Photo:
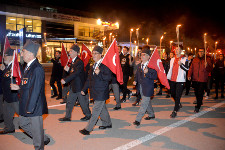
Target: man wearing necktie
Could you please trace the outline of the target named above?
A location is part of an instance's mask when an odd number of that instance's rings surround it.
[[[14,90],[19,90],[20,96],[19,111],[20,119],[19,124],[22,129],[33,139],[33,144],[35,148],[35,150],[42,150],[44,149],[44,145],[46,145],[50,142],[50,138],[44,134],[43,123],[43,119],[42,115],[48,113],[47,102],[46,103],[45,90],[45,77],[44,70],[42,66],[38,61],[36,58],[38,50],[40,45],[33,42],[34,41],[28,40],[24,46],[22,52],[21,51],[21,56],[23,56],[23,60],[27,63],[27,67],[22,76],[21,83],[19,86],[16,84],[11,84],[11,89]]]
[[[147,111],[148,117],[145,118],[145,120],[150,120],[155,118],[154,110],[153,110],[151,102],[151,96],[153,96],[154,92],[154,79],[155,81],[157,77],[157,73],[156,70],[148,68],[148,64],[150,57],[150,52],[151,54],[150,48],[146,46],[145,48],[144,46],[141,55],[141,57],[142,63],[138,65],[137,72],[133,84],[138,86],[137,87],[138,92],[140,92],[142,99],[141,106],[137,115],[136,118],[135,122],[133,122],[133,124],[139,126],[142,118],[145,114]]]
[[[70,49],[69,54],[72,59],[72,63],[70,67],[66,66],[64,68],[65,71],[69,73],[69,75],[61,80],[62,85],[63,84],[70,83],[70,89],[68,98],[66,104],[66,113],[65,117],[59,119],[59,121],[71,121],[71,114],[75,103],[77,99],[77,97],[81,107],[81,108],[85,117],[84,117],[79,120],[85,121],[90,119],[91,117],[91,112],[89,108],[89,101],[85,96],[81,95],[81,91],[83,87],[85,81],[84,76],[85,78],[84,69],[84,64],[82,60],[78,57],[79,51],[80,53],[80,48],[75,43]]]
[[[3,131],[0,131],[0,134],[14,133],[15,131],[15,127],[13,123],[14,114],[16,113],[19,114],[19,105],[18,96],[17,98],[18,91],[15,91],[11,90],[10,86],[11,82],[16,83],[15,79],[12,77],[11,76],[11,72],[13,57],[14,50],[10,48],[9,47],[6,51],[4,58],[4,63],[8,66],[4,66],[2,63],[1,70],[3,70],[3,75],[0,80],[2,80],[3,93],[4,102],[3,109],[4,127]]]
[[[90,133],[93,129],[98,120],[99,116],[102,122],[102,126],[99,126],[99,130],[100,129],[112,128],[112,124],[105,102],[108,98],[109,100],[109,82],[111,81],[112,73],[108,67],[103,64],[101,64],[102,59],[101,58],[103,50],[100,46],[95,46],[92,52],[93,60],[95,61],[95,65],[90,70],[88,78],[81,92],[82,95],[86,95],[88,88],[90,89],[90,97],[93,98],[94,102],[94,106],[93,106],[91,119],[89,121],[87,125],[84,129],[80,130],[80,133],[84,135],[89,135]]]

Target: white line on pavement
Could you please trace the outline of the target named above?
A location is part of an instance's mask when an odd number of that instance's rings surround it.
[[[48,108],[50,108],[54,107],[61,106],[65,105],[66,103],[62,104],[61,104],[48,106]]]
[[[156,137],[177,127],[178,127],[190,121],[207,113],[221,106],[225,103],[225,101],[223,101],[209,108],[186,118],[184,118],[184,119],[170,125],[160,129],[154,132],[142,137],[132,141],[124,145],[118,147],[113,150],[126,150],[134,147],[139,145]]]

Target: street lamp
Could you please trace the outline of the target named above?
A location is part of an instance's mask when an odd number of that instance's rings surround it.
[[[130,32],[130,47],[131,55],[132,57],[131,45],[131,41],[133,29],[131,27]]]
[[[110,33],[109,36],[109,43],[111,43],[112,39],[112,33]]]
[[[146,39],[146,40],[148,46],[149,38]]]
[[[204,36],[204,41],[205,53],[205,62],[206,62],[206,46],[207,40],[206,39],[207,33],[205,33]],[[206,63],[205,63],[205,67],[206,67]]]
[[[216,40],[215,45],[215,50],[216,52],[218,42]]]

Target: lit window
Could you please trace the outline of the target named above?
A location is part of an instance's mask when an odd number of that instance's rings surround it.
[[[16,31],[16,17],[6,17],[6,30]]]

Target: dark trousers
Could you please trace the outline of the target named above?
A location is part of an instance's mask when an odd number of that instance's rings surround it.
[[[219,84],[221,84],[221,97],[223,95],[224,91],[224,76],[220,76],[222,77],[218,77],[215,79],[216,87],[215,92],[216,90],[216,95],[218,98],[218,94]]]
[[[198,82],[194,81],[192,82],[193,84],[194,90],[197,102],[197,103],[196,107],[200,109],[200,108],[202,104],[203,97],[205,88],[207,85],[207,83],[205,82]]]
[[[186,79],[185,87],[186,91],[186,93],[184,94],[188,95],[190,90],[191,83],[192,82]]]
[[[126,99],[126,95],[130,94],[131,91],[128,89],[127,90],[128,79],[129,81],[129,76],[125,75],[123,77],[123,82],[124,82],[122,86],[123,99]]]
[[[177,82],[171,81],[169,82],[170,84],[171,97],[174,99],[175,103],[174,111],[178,111],[180,107],[179,104],[180,106],[180,101],[184,87],[184,82]]]
[[[50,83],[50,85],[53,89],[54,94],[53,92],[54,95],[60,95],[58,96],[62,97],[62,91],[61,78],[57,77],[51,76]],[[54,84],[56,81],[57,83],[57,85],[59,94],[57,94],[57,90]]]

